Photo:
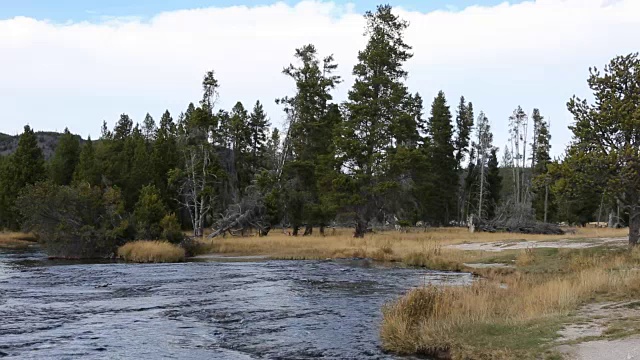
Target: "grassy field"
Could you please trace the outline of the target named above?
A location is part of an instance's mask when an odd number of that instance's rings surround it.
[[[34,235],[17,232],[0,232],[0,248],[8,248],[12,249],[25,248],[32,246],[37,243],[37,239]]]
[[[163,241],[132,241],[118,248],[118,256],[126,261],[142,263],[155,263],[176,262],[185,261],[185,251],[179,246]]]
[[[477,252],[459,251],[445,247],[448,245],[479,242],[540,241],[555,241],[565,239],[581,239],[623,237],[627,235],[627,229],[577,229],[575,233],[560,236],[552,235],[536,235],[501,233],[471,233],[465,228],[434,228],[426,231],[418,230],[409,233],[389,232],[370,234],[361,239],[353,238],[351,229],[339,229],[327,236],[318,235],[293,237],[274,231],[266,237],[231,237],[202,240],[204,252],[236,256],[263,255],[275,259],[314,259],[367,257],[378,260],[402,262],[408,265],[460,271],[462,263],[475,261],[485,256]]]

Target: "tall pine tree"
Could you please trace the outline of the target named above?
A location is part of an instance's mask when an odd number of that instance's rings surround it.
[[[306,223],[305,235],[310,234],[314,225],[323,222],[321,213],[318,186],[317,168],[326,164],[327,157],[332,151],[333,130],[339,121],[335,112],[330,112],[332,96],[331,92],[340,81],[333,73],[337,67],[330,55],[320,61],[315,46],[308,44],[296,50],[295,56],[300,64],[290,65],[282,71],[296,82],[296,92],[295,96],[278,99],[277,102],[283,105],[289,121],[289,129],[286,141],[287,160],[283,172],[283,179],[286,183],[284,194],[285,198],[286,214],[295,234],[303,223]]]
[[[338,142],[338,154],[346,171],[342,180],[338,182],[343,193],[343,204],[349,212],[354,213],[356,226],[354,236],[363,237],[370,221],[388,207],[389,193],[401,185],[396,174],[391,172],[388,154],[396,151],[396,146],[410,146],[418,141],[418,128],[416,112],[418,98],[411,95],[404,83],[407,73],[403,67],[404,63],[412,57],[411,47],[404,42],[403,34],[409,23],[393,14],[391,6],[385,5],[377,8],[376,12],[368,12],[364,15],[367,23],[365,32],[370,36],[366,46],[358,55],[358,62],[354,67],[355,83],[349,93],[345,109],[347,113]]]
[[[430,217],[433,222],[439,225],[448,225],[454,214],[457,185],[457,166],[454,151],[452,117],[444,94],[441,90],[434,100],[432,105],[430,117],[427,124],[428,134],[431,140],[429,159],[431,164],[431,168],[433,183],[433,190],[430,196],[429,204],[430,210]]]

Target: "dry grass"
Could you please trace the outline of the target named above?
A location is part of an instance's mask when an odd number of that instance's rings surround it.
[[[133,241],[125,244],[118,249],[118,256],[126,261],[142,263],[155,263],[176,262],[185,261],[185,250],[178,246],[164,241]]]
[[[293,237],[273,231],[267,237],[231,237],[202,240],[206,252],[238,256],[263,255],[279,259],[313,259],[366,257],[379,260],[404,262],[411,265],[454,270],[460,268],[460,264],[475,260],[479,256],[471,252],[462,252],[444,248],[447,245],[475,242],[514,241],[528,240],[545,241],[607,237],[626,237],[626,229],[578,229],[575,234],[559,235],[537,235],[502,233],[469,233],[466,228],[434,228],[426,231],[421,230],[409,233],[387,232],[368,234],[362,239],[352,238],[353,229],[336,229],[334,234],[323,237],[319,235]]]
[[[32,234],[16,232],[0,232],[0,248],[25,248],[34,245],[35,242],[37,242],[37,238]]]
[[[636,270],[640,259],[636,257],[640,250],[635,250],[631,253],[613,252],[609,254],[605,251],[586,253],[575,250],[555,254],[553,258],[568,262],[572,269],[565,273],[546,274],[517,272],[492,279],[477,280],[471,287],[420,288],[412,290],[398,300],[384,306],[381,333],[383,345],[387,350],[405,354],[421,354],[458,359],[495,359],[526,358],[541,353],[544,342],[548,343],[555,334],[554,324],[579,306],[599,296],[633,297],[640,294],[640,272]],[[535,262],[544,260],[528,250],[516,258],[524,270]],[[536,333],[535,327],[542,329]]]

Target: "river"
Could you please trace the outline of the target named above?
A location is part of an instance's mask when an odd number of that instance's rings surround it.
[[[399,359],[381,350],[378,336],[382,305],[413,287],[427,284],[462,284],[470,282],[470,275],[385,266],[364,260],[316,261],[279,261],[255,259],[206,259],[176,264],[92,263],[48,260],[44,254],[36,250],[24,251],[0,250],[0,358],[9,359]]]

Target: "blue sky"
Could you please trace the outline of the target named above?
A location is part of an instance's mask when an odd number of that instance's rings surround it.
[[[40,19],[48,19],[56,22],[93,20],[97,20],[103,17],[118,17],[135,16],[144,18],[160,12],[174,10],[215,6],[220,7],[236,5],[243,5],[252,6],[270,4],[278,1],[258,0],[109,0],[17,0],[0,0],[0,19],[5,19],[17,16],[25,16]],[[448,9],[462,9],[469,6],[476,5],[490,6],[505,2],[505,0],[388,0],[384,2],[396,6],[401,6],[409,10],[425,12]],[[374,8],[382,1],[374,0],[334,0],[338,4],[351,3],[355,5],[356,11],[361,12]],[[285,0],[281,2],[293,5],[299,1],[293,0]],[[523,0],[510,0],[509,3],[519,3]]]

